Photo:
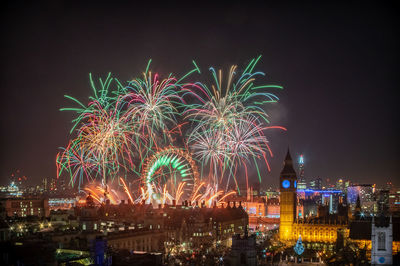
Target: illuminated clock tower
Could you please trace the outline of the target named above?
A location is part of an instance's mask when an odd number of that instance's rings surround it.
[[[281,242],[282,241],[292,240],[292,228],[294,221],[296,217],[297,193],[296,194],[297,186],[297,178],[296,173],[293,167],[293,162],[288,149],[283,168],[280,175],[280,230],[279,228]]]

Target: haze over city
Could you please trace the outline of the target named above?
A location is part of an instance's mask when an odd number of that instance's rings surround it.
[[[183,266],[199,265],[237,266],[298,265],[323,266],[358,265],[400,265],[400,153],[398,103],[399,30],[398,25],[399,9],[394,1],[298,1],[294,2],[244,1],[159,1],[53,1],[7,1],[1,11],[1,85],[0,186],[0,265]]]
[[[104,78],[110,71],[122,80],[128,80],[141,73],[151,58],[154,70],[164,74],[172,73],[183,74],[194,59],[204,73],[212,66],[228,71],[231,64],[236,64],[242,69],[254,56],[263,55],[256,68],[266,73],[264,82],[282,85],[284,90],[274,91],[280,100],[276,106],[268,106],[266,112],[271,116],[271,124],[287,127],[287,132],[272,131],[267,134],[274,156],[271,160],[271,173],[262,167],[264,184],[275,186],[288,146],[296,159],[302,153],[305,157],[305,175],[310,178],[346,178],[358,183],[376,183],[380,185],[390,181],[398,185],[399,161],[398,119],[395,93],[399,58],[396,10],[389,5],[373,3],[345,3],[268,4],[260,2],[247,3],[236,1],[228,5],[220,4],[206,5],[182,3],[159,3],[153,6],[144,4],[127,6],[121,3],[99,2],[74,3],[64,2],[41,4],[9,2],[2,12],[2,88],[1,183],[6,184],[12,174],[19,169],[33,184],[45,177],[56,177],[55,157],[60,148],[67,144],[73,114],[58,110],[71,104],[63,97],[64,93],[85,101],[91,93],[88,74]],[[250,169],[252,183],[258,181],[254,169]]]

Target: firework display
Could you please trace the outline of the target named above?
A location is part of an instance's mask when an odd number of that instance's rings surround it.
[[[151,203],[165,204],[185,200],[194,203],[200,201],[210,205],[214,202],[219,202],[237,192],[229,190],[234,183],[236,191],[240,193],[238,183],[244,181],[248,187],[248,168],[253,165],[257,170],[259,181],[263,181],[258,164],[263,161],[270,171],[268,157],[273,156],[265,133],[269,128],[286,129],[278,126],[269,126],[266,104],[278,102],[278,96],[268,91],[283,88],[277,85],[258,85],[258,78],[265,75],[261,72],[255,72],[254,69],[260,57],[250,61],[243,71],[238,71],[236,66],[232,66],[228,74],[224,76],[221,70],[209,69],[214,80],[209,83],[196,81],[205,76],[193,60],[194,68],[179,79],[170,73],[165,79],[150,71],[150,59],[142,78],[136,78],[124,84],[109,74],[105,80],[99,79],[98,84],[89,76],[93,94],[86,105],[71,96],[64,96],[73,101],[78,107],[62,108],[61,111],[74,111],[76,114],[71,131],[72,138],[67,147],[61,149],[56,158],[58,176],[67,173],[70,177],[70,185],[92,194],[98,202],[108,199],[112,202],[117,202],[120,197],[115,192],[119,187],[132,202],[145,201]],[[187,81],[192,77],[196,82]],[[130,187],[135,182],[135,188]],[[240,177],[239,172],[245,173]]]

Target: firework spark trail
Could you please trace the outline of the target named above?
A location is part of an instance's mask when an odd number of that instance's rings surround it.
[[[134,202],[134,201],[130,192],[125,182],[121,176],[120,179],[123,184],[124,189],[129,198],[132,203]]]
[[[100,195],[95,190],[88,188],[86,188],[84,189],[90,193],[89,195],[94,198],[94,199],[100,203],[102,202],[101,199]]]
[[[191,200],[191,202],[194,202],[197,196],[198,196],[197,192],[198,193],[201,187],[205,185],[205,182],[201,182],[200,184],[196,189]]]
[[[185,186],[186,182],[182,182],[181,184],[180,182],[176,193],[176,195],[175,197],[177,204],[179,200],[183,193],[183,187]]]
[[[209,207],[211,206],[212,202],[212,200],[216,198],[222,194],[223,194],[223,193],[222,189],[221,191],[219,191],[213,195],[208,199],[207,199],[206,203],[207,202]]]
[[[142,200],[146,201],[147,199],[146,193],[147,194],[142,186],[141,191],[142,192],[141,195]]]
[[[223,196],[218,200],[217,204],[222,203],[223,200],[227,197],[231,195],[233,195],[237,193],[236,191],[231,191],[229,192]]]
[[[165,183],[163,190],[163,198],[162,203],[163,207],[166,202],[166,194],[168,193],[166,188],[166,184]]]

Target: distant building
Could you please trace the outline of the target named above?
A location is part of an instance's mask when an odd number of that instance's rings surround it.
[[[339,179],[336,183],[335,188],[337,190],[339,190],[343,192],[345,191],[345,182],[344,184],[343,179]]]
[[[18,184],[12,181],[8,186],[0,187],[0,197],[6,197],[4,198],[13,197],[17,197],[22,196],[23,192],[17,185]]]
[[[77,198],[71,197],[59,197],[55,198],[49,198],[49,201],[48,199],[50,210],[67,210],[71,209],[76,206],[77,202],[78,202]]]
[[[48,178],[43,178],[42,183],[42,188],[44,192],[47,192],[49,189],[49,183]]]
[[[382,189],[377,194],[377,201],[378,213],[387,213],[389,210],[389,204],[390,192],[391,191]]]
[[[318,205],[316,201],[316,200],[309,198],[302,200],[303,208],[303,218],[317,217]]]
[[[357,200],[358,195],[360,198],[362,211],[372,213],[374,212],[375,196],[374,198],[375,186],[371,184],[359,184],[357,185],[353,185],[348,187],[347,190],[347,198],[348,202],[353,209],[355,205]]]
[[[318,177],[319,178],[315,178],[310,181],[309,185],[309,189],[318,190],[322,189],[322,179]]]
[[[45,217],[49,217],[50,213],[49,205],[48,203],[48,199],[44,198],[4,198],[0,200],[0,209],[4,210],[3,216],[7,216],[9,217],[16,216],[21,217],[32,216]]]
[[[389,211],[392,213],[396,212],[400,212],[400,188],[396,188],[392,187],[389,194]]]
[[[303,217],[310,217],[316,214],[316,206],[321,205],[329,205],[329,213],[334,214],[332,213],[337,213],[338,209],[339,202],[344,198],[344,193],[339,190],[316,190],[308,189],[302,190],[298,189],[297,194],[300,203],[303,207],[304,213]]]
[[[298,189],[306,189],[307,185],[304,173],[304,156],[301,154],[299,158],[299,180],[297,186]]]

